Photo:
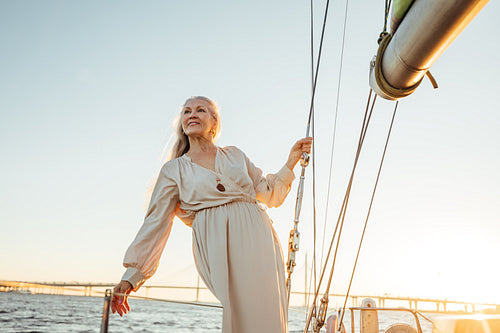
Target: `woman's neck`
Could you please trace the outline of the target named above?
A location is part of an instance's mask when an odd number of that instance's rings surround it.
[[[190,147],[188,153],[188,155],[211,152],[212,151],[216,149],[216,147],[214,143],[211,139],[209,139],[202,137],[197,137],[193,138],[189,137],[189,141]]]

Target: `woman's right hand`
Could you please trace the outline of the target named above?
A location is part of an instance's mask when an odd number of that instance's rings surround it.
[[[130,294],[133,289],[132,285],[127,281],[122,280],[114,287],[113,291],[113,295],[111,305],[111,309],[113,313],[118,312],[119,315],[122,316],[127,313],[130,309],[128,302],[128,298],[126,295]]]
[[[302,139],[301,139],[294,144],[290,151],[289,157],[286,163],[287,166],[292,172],[295,166],[303,155],[305,153],[310,154],[312,145],[313,139],[312,137],[307,137]]]

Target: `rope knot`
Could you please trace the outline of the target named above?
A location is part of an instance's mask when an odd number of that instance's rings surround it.
[[[380,44],[385,37],[389,35],[389,32],[388,32],[384,30],[385,31],[381,32],[377,41],[378,44],[380,45]]]

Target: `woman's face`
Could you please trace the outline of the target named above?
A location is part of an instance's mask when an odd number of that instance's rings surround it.
[[[182,127],[185,134],[189,137],[204,137],[212,139],[212,135],[211,131],[215,130],[216,121],[211,114],[209,110],[210,105],[207,101],[200,99],[194,99],[188,101],[185,105],[182,112]]]

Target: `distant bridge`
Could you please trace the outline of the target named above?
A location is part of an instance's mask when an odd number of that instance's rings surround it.
[[[418,310],[419,305],[427,305],[421,310],[436,312],[463,312],[468,313],[487,308],[500,310],[500,304],[488,303],[479,303],[440,299],[395,296],[387,295],[349,295],[352,306],[360,306],[362,299],[369,298],[374,299],[377,303],[377,307],[385,307],[387,301],[392,301],[406,303],[410,309]],[[79,293],[85,296],[101,296],[104,291],[97,291],[94,289],[105,289],[112,288],[117,284],[113,283],[73,282],[36,282],[0,280],[0,292],[21,292],[39,294],[47,294],[64,295],[66,290]],[[145,285],[140,288],[144,289],[147,297],[150,289],[168,289],[191,290],[196,290],[196,301],[198,301],[200,290],[209,290],[205,287],[199,286],[177,286],[155,285]],[[304,305],[308,294],[304,292],[292,292],[293,295],[304,295]],[[345,295],[331,293],[329,297],[345,298]],[[455,310],[450,309],[449,305],[454,306]],[[462,309],[457,311],[457,307]]]
[[[82,292],[84,296],[93,296],[93,289],[98,288],[102,289],[113,288],[117,283],[105,283],[83,282],[36,282],[20,281],[0,280],[0,292],[29,291],[36,294],[50,294],[63,295],[65,290],[69,290],[73,291]],[[176,286],[154,285],[145,285],[140,288],[145,289],[147,294],[150,289],[171,289],[194,290],[209,290],[205,287]]]

